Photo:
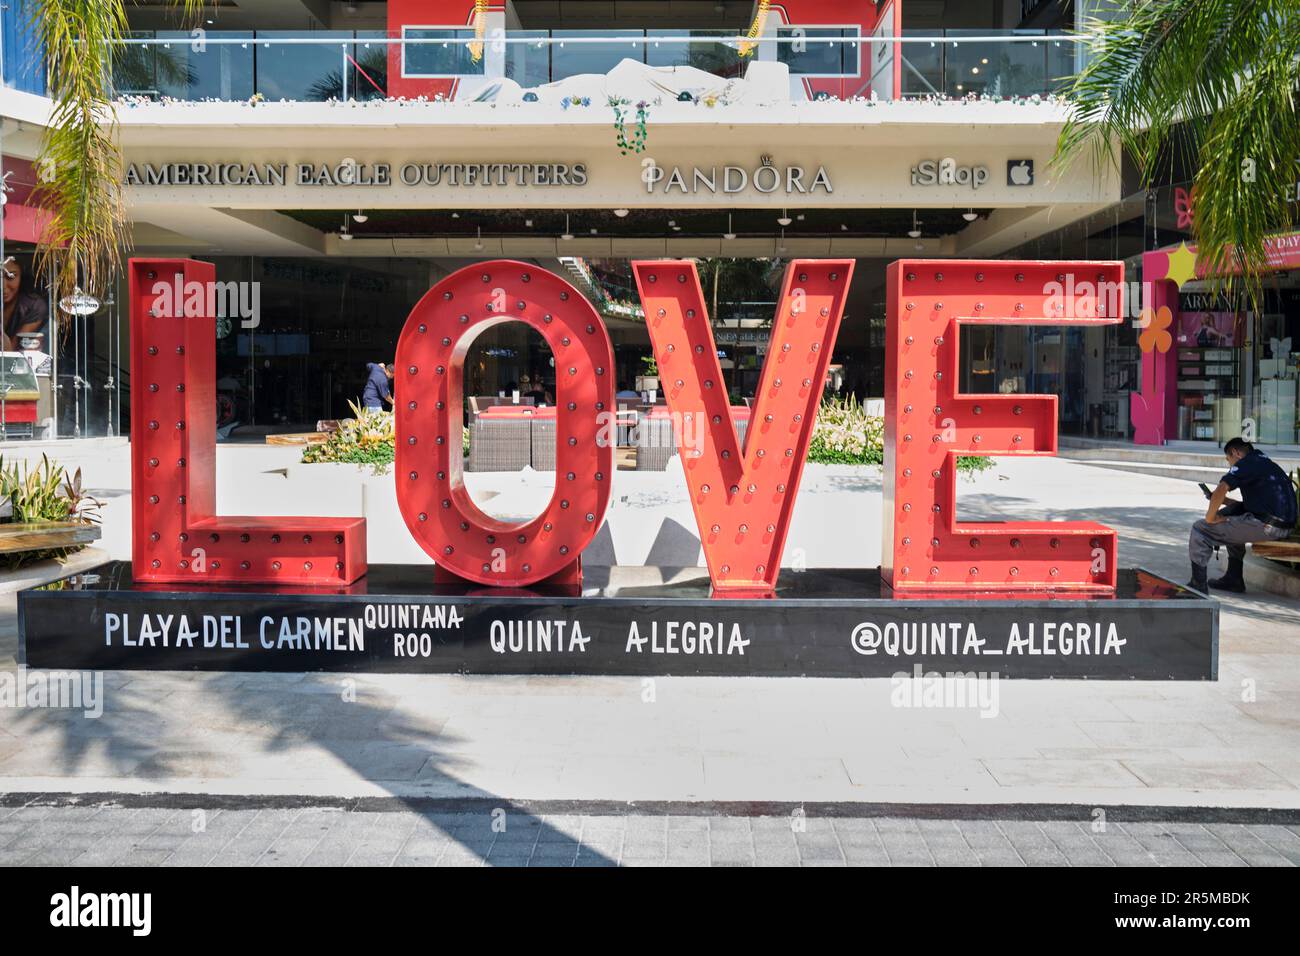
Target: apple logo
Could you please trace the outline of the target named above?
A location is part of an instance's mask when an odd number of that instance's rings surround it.
[[[1008,186],[1025,186],[1032,185],[1034,181],[1034,166],[1032,160],[1008,161],[1007,169],[1008,173]]]

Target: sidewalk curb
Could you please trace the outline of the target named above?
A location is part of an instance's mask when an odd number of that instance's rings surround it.
[[[348,812],[390,813],[399,812],[472,814],[506,810],[531,815],[780,817],[801,812],[809,818],[851,818],[982,819],[1093,822],[1099,808],[1088,804],[1054,803],[939,803],[740,801],[511,800],[487,797],[461,798],[378,797],[362,798],[315,797],[296,794],[251,796],[171,793],[11,793],[0,794],[0,807],[81,807],[86,808],[243,810],[332,809]],[[1300,825],[1300,808],[1205,806],[1169,806],[1140,804],[1105,806],[1105,819],[1116,822],[1166,822]]]

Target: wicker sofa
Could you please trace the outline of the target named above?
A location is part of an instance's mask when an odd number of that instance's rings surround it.
[[[673,419],[666,407],[656,407],[647,412],[642,412],[639,417],[636,438],[637,455],[636,471],[664,471],[672,457],[678,454],[677,444],[673,431]],[[740,445],[743,449],[749,423],[750,409],[746,407],[733,406],[730,411],[735,424]]]
[[[485,408],[476,414],[472,414],[469,458],[466,464],[466,471],[517,471],[529,466],[541,469],[541,464],[534,462],[534,449],[537,444],[533,434],[534,425],[540,421],[548,421],[551,435],[549,469],[554,470],[554,438],[555,410],[551,408],[535,408],[531,406],[507,404]]]

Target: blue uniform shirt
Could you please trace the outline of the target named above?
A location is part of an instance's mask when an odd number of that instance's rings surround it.
[[[363,407],[383,409],[385,400],[390,396],[389,381],[384,366],[376,363],[367,363],[368,378],[362,395]]]
[[[1221,480],[1231,489],[1240,489],[1245,510],[1258,515],[1268,515],[1294,525],[1297,515],[1295,487],[1286,473],[1256,448],[1250,452],[1225,474]]]

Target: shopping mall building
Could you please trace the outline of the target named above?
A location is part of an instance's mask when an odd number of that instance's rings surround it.
[[[229,440],[256,440],[343,416],[361,391],[368,362],[388,362],[412,305],[441,277],[476,260],[509,256],[561,273],[597,304],[614,340],[619,388],[634,388],[650,346],[628,265],[633,258],[698,257],[729,389],[743,399],[756,384],[781,271],[791,257],[853,257],[857,262],[830,386],[865,398],[882,394],[886,264],[902,257],[1124,260],[1130,279],[1168,280],[1171,249],[1190,236],[1188,171],[1170,168],[1155,189],[1140,190],[1130,169],[1051,162],[1067,109],[1056,95],[1086,54],[1071,35],[1083,17],[1106,13],[1098,0],[790,0],[771,4],[742,0],[436,0],[344,3],[327,0],[222,0],[188,30],[161,4],[128,7],[134,39],[122,46],[114,78],[133,255],[202,258],[243,292],[218,325],[219,415]],[[1253,416],[1263,443],[1297,443],[1296,347],[1300,352],[1300,255],[1280,245],[1261,311],[1213,297],[1205,280],[1186,281],[1169,292],[1174,346],[1162,353],[1133,321],[1106,327],[972,328],[963,341],[966,391],[1057,393],[1063,434],[1142,442],[1220,441]],[[122,435],[132,387],[123,286],[91,316],[64,315],[50,302],[58,436]],[[2,251],[27,268],[41,217],[31,196],[48,102],[42,61],[17,0],[5,8],[0,133],[7,190]],[[484,333],[467,363],[466,392],[549,391],[555,371],[542,339],[516,323]]]

